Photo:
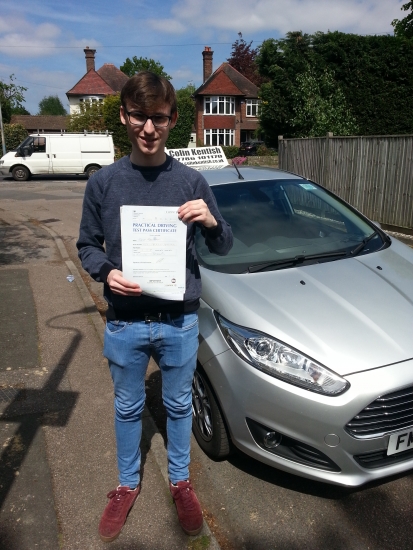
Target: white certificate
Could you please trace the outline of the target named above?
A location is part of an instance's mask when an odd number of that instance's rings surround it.
[[[121,228],[123,276],[127,279],[138,283],[146,295],[169,300],[183,300],[186,284],[186,241],[187,227],[178,217],[178,207],[162,207],[123,205],[121,209]]]

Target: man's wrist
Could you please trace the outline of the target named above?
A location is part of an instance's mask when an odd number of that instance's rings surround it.
[[[99,273],[100,279],[103,283],[107,284],[107,279],[109,274],[112,270],[116,269],[113,265],[109,263],[105,263],[101,268]]]
[[[217,238],[221,235],[223,231],[222,224],[220,220],[216,220],[216,225],[212,227],[209,228],[205,227],[207,234],[208,237],[213,239]]]
[[[211,224],[207,226],[205,224],[206,229],[209,230],[214,229],[218,224],[217,220],[213,217],[212,216]]]

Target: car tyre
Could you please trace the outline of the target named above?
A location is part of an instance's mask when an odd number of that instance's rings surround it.
[[[88,179],[96,172],[101,168],[100,166],[96,165],[92,165],[88,167],[86,171],[86,175]]]
[[[12,175],[14,180],[17,181],[26,181],[30,179],[31,175],[29,169],[24,166],[20,165],[19,166],[15,166],[12,171]]]
[[[192,386],[192,429],[195,437],[199,445],[205,453],[214,459],[223,459],[230,455],[232,450],[228,431],[213,390],[203,369],[198,366],[194,374]]]

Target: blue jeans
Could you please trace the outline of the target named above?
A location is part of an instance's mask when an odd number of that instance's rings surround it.
[[[152,352],[162,372],[162,394],[167,416],[167,438],[168,470],[170,481],[174,483],[189,478],[190,442],[192,419],[192,404],[191,389],[198,348],[198,320],[197,313],[188,313],[172,319],[169,315],[163,321],[107,321],[104,342],[104,355],[108,361],[114,385],[115,427],[120,485],[135,488],[140,482],[140,464],[141,460],[140,445],[142,430],[142,416],[145,400],[145,376],[149,360]]]

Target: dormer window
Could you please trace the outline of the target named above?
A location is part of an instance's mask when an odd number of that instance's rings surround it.
[[[228,96],[206,96],[204,99],[204,114],[227,115],[235,115],[235,98]]]

